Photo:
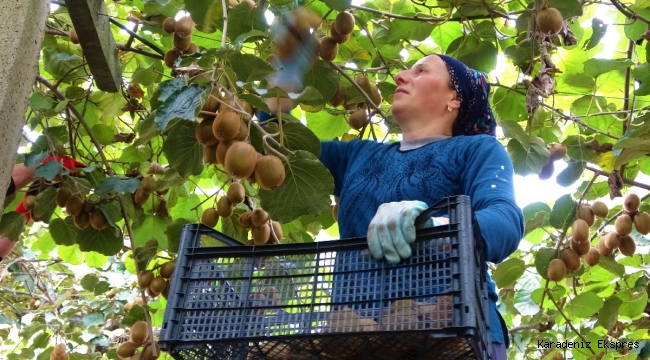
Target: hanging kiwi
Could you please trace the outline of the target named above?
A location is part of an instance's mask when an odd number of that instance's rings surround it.
[[[336,57],[338,53],[338,44],[333,38],[329,36],[325,36],[319,42],[320,46],[319,55],[323,60],[329,62],[333,61]]]
[[[200,122],[196,125],[195,132],[195,137],[197,141],[203,145],[217,145],[218,141],[214,134],[213,129],[214,118],[205,118]]]
[[[165,53],[164,58],[164,62],[167,67],[171,68],[175,68],[175,64],[176,60],[180,57],[181,53],[181,52],[176,49],[170,49]]]
[[[240,215],[238,218],[237,223],[240,228],[249,229],[253,227],[251,216],[253,212],[254,211],[248,210]]]
[[[146,176],[148,177],[143,177],[141,181],[141,188],[145,193],[150,194],[155,190],[155,180],[153,176]]]
[[[577,217],[585,221],[590,228],[595,222],[595,215],[590,206],[588,205],[581,205],[578,209],[577,213]]]
[[[221,218],[227,218],[231,216],[233,212],[233,205],[228,199],[226,196],[221,196],[217,202],[217,212]]]
[[[600,201],[596,201],[592,203],[591,208],[596,217],[603,218],[607,217],[609,210],[606,204]]]
[[[109,224],[109,222],[104,213],[100,208],[95,208],[90,214],[90,224],[94,229],[98,230],[102,230],[106,228]]]
[[[118,347],[117,346],[116,353],[120,359],[129,359],[135,354],[136,350],[136,345],[134,342],[130,341],[125,341],[127,342],[121,343]]]
[[[555,161],[560,160],[564,158],[567,152],[567,147],[564,145],[559,143],[555,143],[549,150],[550,154],[550,159],[551,161]]]
[[[339,82],[337,87],[337,91],[329,101],[329,104],[333,106],[333,107],[337,107],[343,105],[345,102],[345,87],[342,82]]]
[[[74,44],[79,44],[79,39],[76,30],[73,28],[72,28],[69,33],[69,37],[71,42]]]
[[[138,188],[134,194],[134,202],[138,205],[142,205],[146,203],[148,201],[150,194],[143,191],[142,188]]]
[[[553,35],[558,33],[562,29],[564,20],[561,13],[556,9],[551,7],[547,7],[537,13],[536,20],[538,30],[542,33],[549,35]]]
[[[549,280],[557,282],[563,280],[566,275],[567,269],[565,263],[560,259],[553,259],[550,263],[547,272],[547,276]]]
[[[650,215],[646,212],[638,212],[634,217],[633,221],[635,227],[638,232],[644,235],[647,235],[650,231]]]
[[[226,153],[224,161],[224,167],[229,174],[239,179],[246,178],[253,173],[257,160],[257,152],[253,146],[244,142],[236,142],[230,146]]]
[[[143,344],[149,337],[149,329],[145,321],[137,321],[130,327],[130,340],[134,343],[139,346]]]
[[[261,227],[265,224],[268,223],[269,218],[269,214],[264,210],[260,208],[257,208],[252,211],[251,217],[251,221],[254,227]]]
[[[264,223],[261,227],[253,227],[251,231],[251,232],[255,245],[264,245],[269,241],[270,235],[270,227],[268,223]]]
[[[74,224],[77,228],[82,230],[86,228],[90,225],[90,215],[89,213],[85,211],[81,211],[79,214],[73,217],[73,222]]]
[[[218,145],[208,145],[203,147],[203,159],[206,164],[218,164],[217,153],[217,151]]]
[[[354,29],[355,21],[354,17],[351,13],[347,12],[340,12],[336,17],[334,21],[334,28],[338,34],[345,36],[351,34]]]
[[[192,40],[191,36],[182,37],[181,38],[180,33],[174,33],[173,38],[173,45],[175,49],[181,52],[184,52],[188,50],[192,42],[191,40]]]
[[[25,196],[23,200],[23,206],[24,206],[26,210],[30,210],[30,211],[34,209],[36,198],[36,196],[32,195],[27,195],[29,196]]]
[[[84,200],[83,196],[79,195],[80,194],[77,194],[70,196],[65,205],[66,211],[69,215],[75,216],[79,214],[82,210]]]
[[[138,275],[137,281],[138,283],[139,288],[144,289],[148,288],[150,285],[152,281],[155,276],[152,270],[142,270]]]
[[[346,42],[349,38],[350,34],[344,35],[340,34],[336,29],[335,26],[335,22],[332,22],[331,26],[330,27],[330,36],[336,43],[340,44]]]
[[[361,130],[365,125],[369,123],[369,119],[368,119],[366,111],[362,109],[361,109],[354,111],[350,116],[348,120],[349,125],[354,129],[357,130]]]
[[[61,187],[57,190],[56,194],[55,199],[56,204],[60,207],[65,207],[67,200],[72,196],[72,192],[69,188],[65,187]]]
[[[241,125],[241,118],[239,114],[233,111],[226,111],[222,110],[216,117],[212,125],[213,134],[216,139],[220,141],[226,141],[234,139],[238,133]]]
[[[283,183],[286,175],[284,166],[282,162],[278,157],[271,155],[265,155],[258,158],[256,164],[254,172],[256,181],[263,190],[275,190]]]
[[[628,211],[633,213],[637,211],[640,205],[640,199],[638,195],[634,193],[630,193],[625,196],[624,203],[623,202],[624,209]]]
[[[171,277],[175,269],[175,261],[169,261],[165,263],[160,267],[160,276],[166,279],[172,278]]]
[[[213,228],[217,225],[219,218],[219,216],[216,209],[212,208],[207,208],[209,209],[204,210],[201,217],[201,223],[211,228]]]
[[[227,191],[226,196],[231,203],[235,205],[240,203],[244,201],[245,195],[245,189],[243,185],[241,183],[237,182],[233,182],[230,186]]]
[[[182,18],[175,21],[174,27],[174,31],[175,35],[178,34],[178,36],[184,38],[188,37],[193,33],[195,24],[191,17],[187,16]]]
[[[174,33],[175,29],[175,25],[176,21],[173,17],[168,17],[163,20],[162,25],[163,30],[169,34],[170,34]]]

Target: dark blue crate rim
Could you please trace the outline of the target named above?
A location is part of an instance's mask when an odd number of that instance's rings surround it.
[[[448,238],[456,241],[451,248],[453,255],[441,261],[452,263],[457,279],[452,281],[465,291],[454,290],[445,294],[452,295],[452,309],[454,325],[460,322],[471,325],[419,330],[391,330],[336,333],[299,333],[288,335],[281,335],[246,337],[241,336],[243,329],[238,330],[241,337],[209,338],[205,335],[205,328],[220,328],[222,332],[231,324],[246,322],[255,308],[247,303],[231,322],[219,322],[219,316],[204,324],[197,322],[197,314],[206,311],[217,313],[228,309],[217,307],[184,308],[182,304],[196,305],[193,301],[202,301],[209,305],[224,299],[195,299],[201,295],[221,296],[207,282],[222,282],[223,276],[197,279],[193,274],[194,266],[208,266],[212,264],[194,262],[224,258],[238,258],[246,261],[247,275],[237,279],[252,282],[266,277],[253,277],[251,272],[253,259],[313,254],[315,258],[308,260],[314,262],[313,276],[342,275],[342,271],[323,272],[323,269],[334,266],[319,264],[321,253],[342,253],[367,249],[366,238],[358,238],[322,241],[304,244],[283,244],[268,246],[247,246],[221,233],[199,224],[191,224],[184,227],[177,262],[177,270],[185,269],[189,275],[183,276],[186,271],[175,271],[160,338],[161,347],[179,359],[194,359],[190,357],[183,357],[182,353],[200,353],[204,350],[213,353],[232,347],[234,342],[241,345],[274,341],[304,341],[318,339],[392,335],[399,337],[405,334],[427,333],[429,339],[442,339],[454,336],[458,339],[464,339],[474,348],[475,356],[465,359],[483,359],[488,357],[489,335],[486,271],[483,250],[483,242],[467,196],[456,196],[443,199],[423,213],[416,222],[424,220],[445,210],[450,220],[449,224],[417,231],[416,246],[422,242],[440,238]],[[305,309],[301,314],[306,318],[302,323],[323,320],[315,318],[336,309],[336,304],[343,305],[377,302],[377,298],[366,301],[354,301],[334,302],[331,287],[328,302],[314,302],[317,282],[313,283],[311,303],[296,306]],[[373,260],[377,265],[358,272],[380,272],[382,277],[388,276],[403,267],[413,267],[409,259],[396,264],[390,264],[384,261]],[[206,292],[189,294],[182,291],[188,287],[183,282],[206,280]],[[221,241],[226,246],[201,246],[203,235]],[[185,332],[179,337],[181,326],[206,338],[199,340],[190,340],[191,333]],[[297,322],[275,322],[272,326],[288,326]],[[317,311],[313,309],[324,306],[329,307],[330,311]],[[324,358],[322,354],[311,359],[334,359],[331,355]],[[311,276],[304,273],[300,275],[282,276],[282,278]],[[184,312],[189,312],[187,321],[182,316]],[[288,305],[281,305],[277,308],[287,309]],[[247,295],[251,292],[243,292],[236,296]],[[446,295],[437,293],[426,297]],[[383,294],[384,289],[380,291],[382,304]],[[226,277],[228,281],[233,281],[233,277]],[[249,288],[259,285],[243,285]],[[412,295],[403,299],[415,299]],[[254,325],[265,325],[262,321]],[[382,312],[385,306],[379,305]],[[391,301],[398,299],[390,296]],[[458,272],[459,267],[465,271]],[[227,359],[220,356],[214,358]],[[267,309],[273,306],[263,306]]]

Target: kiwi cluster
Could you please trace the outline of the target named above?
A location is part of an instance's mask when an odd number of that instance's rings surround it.
[[[55,346],[50,354],[49,360],[69,360],[70,358],[65,345],[66,344],[60,343]]]
[[[555,8],[550,7],[546,7],[538,12],[536,16],[536,20],[537,28],[541,33],[549,35],[554,35],[560,32],[562,29],[564,21],[563,17],[559,10]]]
[[[97,230],[103,230],[110,224],[104,213],[95,203],[89,200],[82,193],[74,193],[70,188],[63,186],[57,189],[55,197],[55,202],[59,207],[64,208],[69,215],[73,217],[73,224],[79,229],[84,229],[90,226]]]
[[[631,256],[635,254],[636,250],[636,244],[634,240],[630,235],[633,228],[643,235],[650,233],[650,215],[644,211],[639,211],[640,199],[636,193],[629,193],[625,198],[623,204],[623,212],[617,216],[615,221],[614,230],[607,233],[600,237],[597,248],[596,249],[599,255],[607,256],[611,255],[618,249],[620,253],[626,256]],[[596,258],[591,262],[597,263]]]
[[[169,17],[165,18],[162,24],[163,30],[169,34],[173,34],[173,48],[166,52],[164,56],[164,63],[170,68],[174,68],[175,63],[181,54],[192,54],[199,51],[198,45],[192,41],[192,35],[195,27],[195,23],[189,15],[176,20],[175,18]]]
[[[549,149],[550,155],[545,165],[543,166],[541,171],[538,176],[540,180],[544,180],[549,179],[553,175],[555,170],[554,167],[554,161],[560,160],[564,158],[567,152],[567,149],[565,145],[557,143],[555,144]]]
[[[154,354],[150,339],[151,334],[148,326],[145,321],[136,321],[131,327],[129,333],[129,341],[124,342],[119,345],[116,350],[116,353],[120,359],[141,360],[156,360],[160,355],[160,347],[158,343],[154,341],[154,346],[156,350],[156,357]]]
[[[138,296],[138,297],[135,298],[133,302],[127,302],[124,307],[125,312],[130,312],[133,307],[133,306],[137,305],[140,306],[144,306],[144,302],[142,298]]]
[[[175,261],[170,261],[163,264],[157,269],[159,275],[156,275],[155,271],[147,269],[139,272],[137,280],[138,286],[141,289],[146,290],[149,296],[153,298],[161,295],[167,299],[170,286],[170,280],[175,267]]]
[[[140,185],[134,194],[134,201],[137,205],[141,205],[145,204],[148,200],[152,192],[154,192],[156,184],[155,178],[152,176],[146,176],[141,179]]]
[[[280,223],[271,219],[266,211],[259,207],[253,210],[248,210],[240,215],[237,220],[237,225],[243,229],[250,229],[252,238],[247,243],[247,245],[254,245],[279,244],[281,239],[284,237]]]

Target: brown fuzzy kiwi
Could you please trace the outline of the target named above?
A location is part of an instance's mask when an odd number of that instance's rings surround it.
[[[615,232],[610,232],[604,236],[604,242],[607,247],[612,250],[613,250],[617,249],[620,245],[621,241],[621,236],[620,236]]]
[[[177,50],[175,49],[171,49],[165,53],[164,58],[164,62],[168,68],[174,68],[176,60],[180,57],[181,53]]]
[[[175,49],[181,52],[184,52],[188,50],[192,42],[191,40],[192,40],[191,36],[181,37],[178,33],[174,33],[173,38],[173,45]]]
[[[84,197],[78,194],[76,194],[72,196],[66,201],[65,208],[66,206],[66,212],[71,215],[74,216],[78,215],[83,209],[83,207]]]
[[[572,239],[577,242],[581,243],[587,241],[589,237],[589,226],[587,222],[582,219],[578,219],[574,221],[572,228]]]
[[[320,48],[319,52],[319,56],[325,61],[329,62],[333,61],[336,57],[338,53],[338,44],[333,38],[329,36],[324,36],[319,42]]]
[[[56,345],[55,344],[54,350],[53,348],[52,354],[59,356],[64,354],[67,353],[67,349],[65,344],[61,343],[60,343]]]
[[[216,209],[212,208],[209,208],[204,211],[203,212],[201,218],[201,223],[211,228],[213,228],[217,225],[219,218],[219,216]]]
[[[224,169],[231,175],[241,179],[250,176],[254,171],[257,160],[257,152],[253,146],[244,142],[237,142],[232,144],[226,153],[224,161]]]
[[[625,196],[623,206],[624,204],[624,209],[631,212],[636,212],[638,209],[640,205],[640,200],[639,196],[635,193],[630,193]]]
[[[366,111],[362,109],[358,109],[360,110],[357,110],[351,114],[348,120],[349,124],[353,129],[360,130],[369,122]]]
[[[245,229],[252,228],[253,226],[252,220],[251,218],[252,212],[253,211],[249,210],[240,215],[238,218],[237,222],[238,226]]]
[[[73,222],[76,227],[81,230],[82,230],[90,226],[90,213],[89,213],[85,211],[81,211],[78,215],[74,216],[73,217]]]
[[[555,161],[560,160],[564,158],[567,152],[567,150],[566,146],[562,144],[556,143],[550,149],[550,159],[551,161]]]
[[[562,29],[564,21],[561,12],[554,8],[550,7],[542,10],[537,13],[536,19],[537,27],[539,31],[545,34],[556,34]]]
[[[25,196],[23,200],[23,206],[24,206],[26,210],[33,210],[35,205],[36,197],[37,196],[31,195],[27,195],[29,196]]]
[[[191,41],[190,45],[187,50],[184,51],[183,54],[193,54],[199,52],[200,50],[199,46],[196,43],[192,42]]]
[[[222,99],[221,90],[219,86],[213,86],[211,91],[204,103],[201,110],[211,113],[216,113],[220,106],[219,100]],[[208,117],[214,120],[214,115],[203,115],[199,115],[203,117]]]
[[[355,22],[354,16],[348,12],[340,12],[336,17],[334,21],[334,27],[339,34],[344,35],[348,35],[354,30]]]
[[[166,279],[168,279],[172,276],[175,269],[175,261],[169,261],[165,263],[160,267],[160,276]]]
[[[254,227],[261,227],[265,224],[268,223],[269,218],[269,214],[264,210],[260,208],[257,208],[252,211],[251,217],[251,221]]]
[[[342,35],[336,31],[334,22],[332,22],[330,28],[330,36],[336,43],[340,44],[345,42],[349,39],[350,35]]]
[[[237,205],[235,204],[239,204],[244,201],[245,195],[245,189],[243,185],[241,183],[237,182],[233,182],[230,186],[227,191],[226,196],[231,203]]]
[[[594,247],[590,247],[589,251],[587,253],[584,257],[586,263],[590,266],[594,266],[598,264],[599,263],[600,255],[598,248]]]
[[[268,223],[266,223],[262,225],[264,226],[258,227],[253,227],[251,231],[251,232],[255,245],[264,245],[269,241],[270,235],[270,227]]]
[[[149,286],[149,288],[153,293],[158,294],[162,293],[164,291],[167,282],[163,277],[159,276],[158,277],[154,277]]]
[[[234,139],[238,133],[241,125],[241,118],[239,114],[233,111],[226,111],[222,110],[216,117],[212,125],[213,136],[220,141],[226,141]]]
[[[104,213],[100,208],[95,208],[90,214],[90,224],[94,229],[98,230],[102,230],[106,228],[109,224],[109,222]]]
[[[628,256],[632,256],[635,254],[636,250],[636,244],[634,240],[631,236],[627,235],[628,236],[622,236],[619,248],[619,250],[623,255]]]
[[[223,165],[225,161],[225,157],[229,148],[236,142],[234,141],[226,141],[222,142],[219,142],[216,149],[216,157],[217,163],[221,164]]]
[[[369,78],[365,75],[357,75],[354,80],[356,84],[364,90],[367,94],[371,94],[371,84]]]
[[[596,201],[591,204],[592,213],[593,212],[597,217],[602,218],[607,217],[609,210],[606,204],[600,201]]]
[[[142,205],[146,203],[148,201],[150,194],[143,191],[142,188],[138,188],[134,194],[134,202],[138,205]]]
[[[345,87],[343,83],[339,82],[337,88],[337,90],[333,97],[329,100],[329,104],[335,107],[342,106],[345,102]]]
[[[382,98],[378,88],[375,86],[371,86],[371,90],[369,96],[370,94],[371,99],[376,106],[379,106],[381,103],[382,102]]]
[[[170,34],[174,33],[175,29],[175,25],[176,21],[175,18],[171,17],[168,17],[163,20],[162,25],[163,30],[169,34]]]
[[[646,212],[638,212],[634,217],[634,225],[637,231],[643,235],[647,235],[650,231],[650,215]]]
[[[628,235],[631,233],[632,229],[632,220],[630,216],[626,214],[621,214],[616,218],[615,223],[615,230],[617,234],[623,236]]]
[[[69,35],[70,41],[74,44],[79,44],[79,39],[76,31],[73,27],[70,31]]]
[[[55,199],[56,204],[60,207],[65,207],[67,201],[72,195],[72,191],[68,188],[64,187],[61,187],[57,190],[56,194]]]
[[[205,118],[200,122],[196,125],[195,132],[195,137],[197,141],[203,145],[215,145],[218,143],[218,139],[215,136],[212,128],[214,122],[214,118]]]
[[[580,257],[578,253],[574,250],[569,248],[565,248],[560,254],[561,259],[565,264],[568,272],[570,272],[579,270],[581,266]]]
[[[598,243],[598,250],[601,256],[608,256],[612,254],[613,254],[614,250],[607,247],[606,242],[606,236],[601,236]]]
[[[206,164],[218,164],[217,155],[217,151],[218,145],[209,145],[203,147],[203,159]]]
[[[584,220],[588,225],[590,228],[595,222],[595,215],[592,210],[590,206],[586,205],[581,205],[578,210],[577,213],[577,217],[580,219]]]
[[[560,259],[553,259],[550,263],[547,272],[547,276],[549,280],[557,282],[562,280],[565,277],[567,269],[565,263]]]
[[[158,358],[161,354],[160,350],[160,346],[157,341],[154,344],[156,351],[157,355],[153,356],[153,349],[150,345],[146,345],[143,349],[141,355],[141,360],[157,360]]]
[[[152,281],[155,276],[152,270],[142,270],[138,275],[137,281],[138,283],[138,287],[142,289],[148,288],[150,285]]]
[[[275,190],[282,184],[286,176],[283,162],[278,157],[271,155],[265,155],[258,158],[254,171],[256,182],[263,190]]]
[[[240,121],[240,127],[236,136],[234,140],[237,141],[246,141],[248,137],[249,133],[248,124],[247,126],[246,121]]]
[[[138,345],[142,345],[149,337],[149,329],[147,323],[144,321],[137,321],[130,327],[130,341],[131,341]]]
[[[539,180],[546,180],[553,176],[555,170],[553,162],[549,162],[549,163],[542,167],[541,171],[538,175]]]
[[[177,20],[174,27],[174,33],[181,37],[189,37],[193,33],[195,24],[191,17],[187,16]]]
[[[216,208],[218,213],[220,217],[225,218],[227,218],[231,216],[233,212],[233,205],[230,201],[226,196],[221,196],[217,202],[217,206]]]
[[[580,243],[571,240],[571,249],[572,249],[581,256],[586,254],[588,252],[591,245],[589,241],[587,241]]]
[[[152,176],[146,176],[148,177],[143,177],[141,181],[141,187],[144,193],[151,194],[155,189],[155,178]]]
[[[135,354],[136,350],[136,345],[135,343],[131,341],[126,341],[128,342],[121,343],[118,347],[116,351],[117,354],[120,359],[129,359]]]
[[[280,223],[276,221],[272,221],[271,223],[272,235],[278,242],[283,238],[283,231]]]
[[[89,214],[93,212],[91,211],[94,211],[96,207],[94,203],[85,199],[84,200],[82,207],[82,211],[85,211],[89,213]]]

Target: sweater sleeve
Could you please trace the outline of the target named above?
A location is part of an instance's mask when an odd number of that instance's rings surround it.
[[[341,191],[345,175],[353,158],[363,142],[359,140],[353,140],[351,141],[325,141],[321,142],[321,154],[319,158],[322,163],[328,168],[334,179],[335,186],[334,195],[339,197]]]
[[[471,197],[472,205],[484,242],[486,260],[495,263],[500,263],[516,250],[523,236],[524,230],[524,222],[523,213],[516,203],[514,191],[513,176],[514,172],[512,163],[507,153],[501,144],[494,138],[485,136],[470,147],[466,154],[466,166],[463,172],[461,180],[464,192]]]

